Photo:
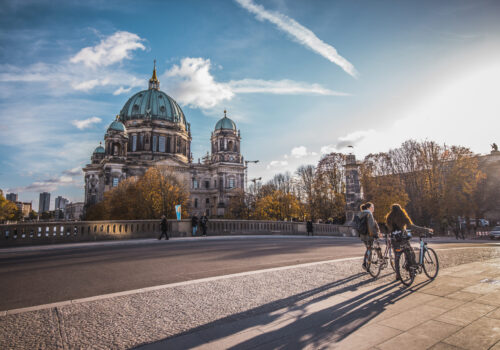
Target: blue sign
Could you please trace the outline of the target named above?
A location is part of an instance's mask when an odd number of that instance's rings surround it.
[[[175,208],[177,219],[178,220],[180,221],[181,219],[181,205],[175,205]]]

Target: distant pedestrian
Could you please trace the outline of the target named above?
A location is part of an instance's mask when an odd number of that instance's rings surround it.
[[[195,236],[197,231],[198,223],[198,217],[195,215],[193,215],[191,220],[192,226],[192,236]]]
[[[200,218],[200,222],[202,231],[202,235],[205,236],[207,235],[207,227],[208,219],[205,213],[204,213],[202,217]]]
[[[309,235],[313,236],[313,224],[312,220],[308,220],[306,224],[307,232],[308,237]]]
[[[169,240],[169,237],[167,232],[168,226],[167,220],[165,216],[166,215],[162,215],[162,219],[160,225],[162,233],[158,239],[159,241],[164,235],[166,240]]]

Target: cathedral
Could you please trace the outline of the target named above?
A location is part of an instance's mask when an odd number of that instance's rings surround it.
[[[244,174],[245,166],[240,150],[241,135],[236,125],[226,114],[216,124],[211,136],[211,154],[207,153],[202,162],[193,162],[191,150],[191,135],[190,126],[182,110],[175,100],[160,90],[160,83],[157,77],[155,67],[147,89],[139,92],[130,97],[115,120],[110,124],[104,137],[104,145],[99,145],[93,152],[90,163],[83,169],[85,180],[85,205],[92,205],[102,200],[105,192],[116,186],[127,177],[143,175],[148,168],[154,166],[165,166],[171,168],[182,180],[190,192],[190,208],[187,208],[190,214],[199,216],[204,213],[212,217],[223,216],[234,189],[244,189]]]

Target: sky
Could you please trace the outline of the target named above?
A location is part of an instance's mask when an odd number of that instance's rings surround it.
[[[477,154],[489,153],[493,142],[500,143],[500,102],[498,86],[500,79],[500,1],[347,1],[244,0],[196,1],[75,1],[3,0],[0,9],[0,190],[19,193],[20,200],[32,202],[37,210],[39,192],[50,191],[52,210],[55,197],[61,195],[72,201],[83,201],[83,167],[90,162],[90,155],[103,139],[105,131],[128,99],[136,92],[146,89],[156,59],[161,89],[180,104],[191,126],[194,161],[208,152],[210,134],[225,108],[242,133],[241,151],[246,160],[260,160],[257,164],[249,164],[249,178],[261,177],[266,181],[279,172],[295,172],[298,166],[315,163],[328,152],[354,152],[359,159],[372,152],[382,152],[397,147],[406,139],[427,140],[468,147]]]

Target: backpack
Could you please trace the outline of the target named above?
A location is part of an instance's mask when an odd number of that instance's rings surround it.
[[[369,231],[368,230],[368,226],[367,215],[363,215],[361,218],[360,215],[356,215],[353,220],[354,227],[358,233],[358,236],[364,236],[368,235]]]

